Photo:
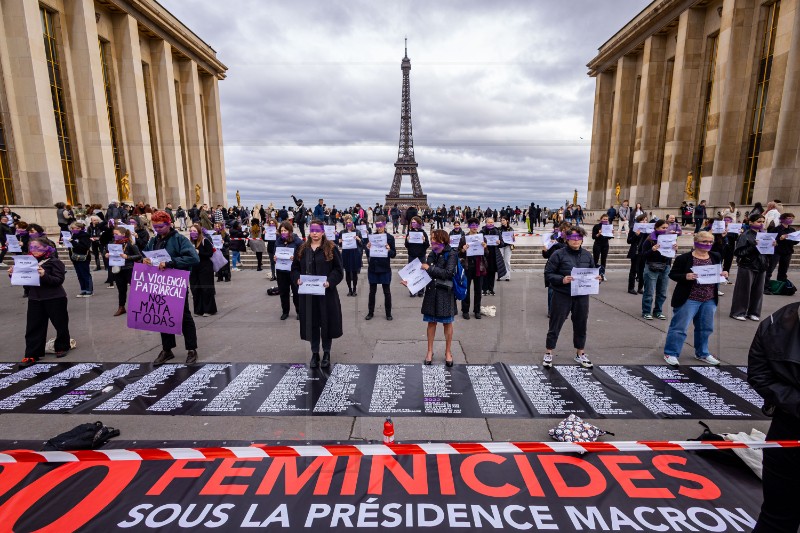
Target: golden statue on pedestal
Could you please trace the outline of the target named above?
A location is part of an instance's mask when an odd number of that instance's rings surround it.
[[[241,199],[239,189],[238,191],[237,189],[235,197],[236,195],[237,206],[241,207]]]
[[[689,171],[687,178],[685,190],[686,200],[694,200],[694,196],[693,175],[691,171]]]
[[[199,184],[195,184],[194,188],[195,196],[195,204],[200,204],[201,198],[201,187]]]
[[[129,175],[128,173],[125,173],[123,177],[120,180],[119,188],[120,190],[120,202],[132,202],[131,193],[131,185]]]
[[[578,201],[578,193],[577,189],[574,190],[573,201],[573,206],[577,205]]]
[[[617,203],[619,204],[621,191],[621,186],[619,182],[618,181],[615,187],[615,195]]]

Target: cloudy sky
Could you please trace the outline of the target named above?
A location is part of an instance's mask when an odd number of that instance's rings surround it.
[[[220,83],[229,201],[240,190],[244,204],[265,203],[288,204],[292,193],[313,204],[319,196],[338,206],[382,201],[390,188],[398,151],[403,42],[407,35],[411,72],[411,97],[415,153],[422,186],[431,204],[523,205],[532,201],[553,206],[564,202],[576,188],[583,203],[586,193],[595,79],[587,77],[585,64],[595,56],[598,47],[648,4],[648,0],[347,0],[237,0],[233,1],[161,0],[162,4],[213,47],[229,69],[227,79]],[[401,191],[411,193],[407,178]]]

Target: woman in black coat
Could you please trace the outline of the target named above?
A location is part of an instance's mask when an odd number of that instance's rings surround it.
[[[429,242],[429,238],[423,227],[424,225],[422,219],[418,216],[411,217],[409,230],[406,236],[405,246],[408,252],[408,263],[413,262],[415,258],[423,261],[430,245]],[[421,233],[423,242],[421,243],[413,243],[409,242],[412,234],[417,234]],[[418,296],[423,297],[425,291],[421,291],[415,295],[413,293],[410,297]]]
[[[217,313],[217,308],[215,299],[214,272],[213,264],[211,260],[214,250],[212,242],[203,232],[202,228],[199,223],[190,227],[189,234],[189,239],[196,249],[200,260],[199,264],[192,268],[189,279],[189,284],[193,299],[195,316],[211,316]]]
[[[121,257],[125,260],[125,264],[122,266],[111,267],[118,293],[118,309],[113,316],[119,316],[126,313],[127,291],[132,278],[132,274],[134,263],[142,261],[142,255],[139,248],[135,243],[131,233],[127,228],[119,227],[114,229],[114,240],[113,244],[122,245],[122,252]],[[104,258],[109,259],[110,254],[106,253]]]
[[[605,272],[609,247],[609,241],[614,237],[606,237],[602,236],[602,229],[604,225],[611,225],[608,214],[603,214],[600,218],[599,223],[593,226],[592,232],[593,246],[592,252],[594,261],[600,268],[600,274],[605,282]]]
[[[384,296],[384,306],[387,320],[393,320],[392,313],[392,299],[390,286],[392,274],[390,260],[396,256],[396,249],[394,236],[386,231],[386,217],[382,216],[375,217],[375,235],[386,234],[387,239],[387,257],[374,257],[369,253],[372,248],[372,244],[368,242],[366,246],[368,263],[368,271],[367,276],[369,285],[368,310],[365,320],[371,320],[374,316],[377,289],[377,285],[381,285]]]
[[[76,296],[82,298],[93,296],[93,282],[90,271],[91,251],[91,241],[88,234],[85,230],[85,224],[82,222],[73,222],[70,227],[71,234],[71,258],[80,284],[81,292]]]
[[[291,274],[293,284],[302,285],[301,275],[326,276],[327,280],[324,285],[326,290],[324,295],[314,295],[300,294],[299,299],[300,334],[302,340],[310,341],[312,350],[311,369],[320,366],[320,344],[322,345],[323,355],[321,363],[322,368],[327,368],[330,364],[330,354],[332,339],[341,337],[343,333],[341,307],[337,287],[344,277],[341,254],[336,246],[324,236],[324,223],[316,218],[310,225],[307,240],[299,247],[293,260]]]
[[[644,279],[643,278],[644,262],[641,258],[641,250],[643,242],[646,240],[649,234],[641,231],[634,231],[635,224],[630,227],[628,232],[627,241],[629,245],[629,250],[626,257],[630,260],[630,266],[628,282],[628,294],[643,294]],[[635,218],[635,223],[645,223],[647,216],[643,214]],[[638,289],[634,288],[638,285]]]
[[[452,345],[454,316],[458,312],[453,287],[453,278],[457,270],[458,252],[449,247],[449,235],[444,230],[438,229],[431,232],[431,251],[426,261],[422,263],[422,269],[426,271],[432,280],[426,287],[421,311],[423,315],[423,321],[427,323],[427,353],[424,361],[424,365],[430,365],[433,357],[433,348],[437,323],[442,323],[446,341],[445,356],[445,364],[449,367],[453,366]],[[408,284],[403,280],[404,285]]]
[[[221,250],[220,250],[223,256],[228,262],[216,272],[216,282],[231,282],[230,253],[230,245],[231,241],[230,236],[226,230],[224,222],[215,224],[215,230],[222,239],[223,244]]]

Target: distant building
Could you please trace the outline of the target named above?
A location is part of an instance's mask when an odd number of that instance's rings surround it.
[[[590,76],[596,77],[596,87],[588,191],[589,209],[599,209],[617,202],[616,190],[619,183],[619,198],[642,203],[646,208],[678,206],[683,200],[706,199],[712,207],[726,205],[730,200],[741,206],[777,198],[790,205],[800,201],[800,0],[656,0],[601,46],[597,56],[588,64]]]
[[[224,78],[227,67],[218,60],[215,51],[154,0],[2,0],[0,6],[0,204],[50,206],[57,201],[106,204],[112,200],[140,201],[162,207],[168,202],[185,205],[194,203],[196,185],[204,203],[225,203],[226,191],[218,81]]]

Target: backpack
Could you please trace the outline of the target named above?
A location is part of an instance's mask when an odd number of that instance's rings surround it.
[[[457,260],[457,269],[452,278],[453,284],[453,290],[456,300],[462,301],[466,298],[468,286],[468,281],[466,278],[461,261]],[[445,256],[445,261],[449,261],[449,251]]]
[[[782,281],[778,280],[771,280],[768,284],[767,289],[774,295],[793,296],[797,291],[797,287],[793,285],[792,281],[786,280]]]
[[[91,450],[99,448],[103,446],[111,439],[120,435],[120,430],[106,426],[99,422],[82,424],[66,432],[60,434],[48,440],[41,451]]]

